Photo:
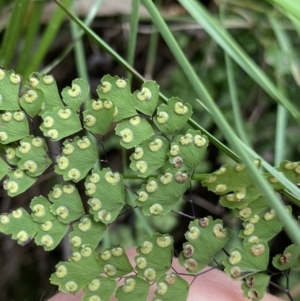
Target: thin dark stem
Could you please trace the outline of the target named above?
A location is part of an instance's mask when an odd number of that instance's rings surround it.
[[[218,267],[219,265],[219,264],[215,258],[213,258],[213,260],[217,265]]]
[[[193,217],[180,211],[171,210],[171,212],[176,213],[176,214],[184,216],[190,219],[194,219],[196,217]]]
[[[291,269],[289,269],[285,272],[287,273],[284,273],[284,274],[286,278],[286,289],[289,290],[289,276]]]
[[[43,175],[47,174],[54,171],[54,168],[53,165],[50,169],[43,172]]]
[[[27,118],[30,122],[29,122],[31,130],[32,133],[35,138],[36,136],[36,134],[35,129],[33,125],[33,120],[25,111],[24,113],[26,114]]]
[[[195,211],[194,202],[193,204],[192,197],[192,193],[191,180],[189,186],[190,194],[190,200],[192,212],[194,217],[196,216]],[[195,170],[194,169],[191,175],[191,179],[194,174]]]
[[[138,206],[131,207],[131,206],[127,204],[125,204],[131,208],[118,215],[118,218],[123,215],[124,215],[133,210],[139,208]]]
[[[222,250],[227,256],[231,256],[230,255],[225,249],[226,248],[222,248]]]
[[[41,299],[40,297],[40,301],[42,301],[44,297],[45,293],[45,290],[42,294]]]
[[[269,284],[284,292],[285,292],[288,297],[290,301],[294,301],[294,300],[289,291],[288,290],[283,288],[277,284],[271,281],[270,280]]]
[[[130,187],[129,186],[124,184],[124,187],[133,193],[138,196],[137,192],[136,192]]]
[[[108,159],[106,151],[104,145],[103,141],[104,139],[104,135],[100,141],[99,141],[101,145],[101,147],[103,151],[105,158],[105,160],[100,160],[103,162],[108,163]]]

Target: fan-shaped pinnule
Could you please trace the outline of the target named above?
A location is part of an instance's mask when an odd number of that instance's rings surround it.
[[[76,183],[85,178],[90,170],[98,160],[97,155],[97,148],[94,140],[86,136],[80,137],[76,136],[73,141],[65,140],[63,144],[62,154],[56,158],[57,164],[55,167],[55,172],[60,175],[62,175],[65,181],[72,181]]]
[[[89,301],[94,300],[98,301],[100,300],[107,301],[111,299],[111,297],[115,292],[117,285],[117,281],[103,276],[100,276],[96,277],[91,281],[84,287],[84,294],[82,298],[83,301]]]
[[[44,98],[40,113],[38,113],[42,115],[45,112],[52,112],[54,108],[63,109],[64,107],[63,103],[60,97],[56,82],[53,76],[42,73],[42,74],[35,72],[29,76],[28,87],[28,88],[38,90],[43,92]]]
[[[171,268],[173,255],[173,239],[170,235],[166,234],[155,233],[151,236],[144,236],[140,245],[136,248],[138,255],[134,258],[136,265],[135,269],[140,277],[144,278],[146,281],[151,282],[156,281],[159,279]]]
[[[154,135],[154,132],[152,127],[145,117],[137,115],[135,116],[124,120],[116,126],[115,131],[117,135],[121,137],[120,143],[123,148],[129,149],[134,147],[140,144],[147,139],[148,139]]]
[[[264,210],[252,218],[245,222],[243,224],[244,229],[240,231],[239,236],[245,240],[243,241],[252,242],[260,240],[268,241],[278,234],[283,229],[283,224],[278,215],[274,209],[265,209],[267,206],[266,204],[264,209]],[[285,210],[290,214],[292,210],[290,206],[286,206]]]
[[[264,296],[266,292],[267,287],[270,281],[270,276],[262,273],[258,273],[253,275],[248,276],[244,279],[242,284],[241,287],[243,291],[243,296],[251,300],[261,300]]]
[[[14,166],[17,166],[19,159],[19,158],[16,154],[16,149],[18,148],[18,144],[16,143],[11,143],[7,145],[3,145],[3,148],[5,152],[5,158],[7,163]]]
[[[22,111],[7,111],[1,114],[0,115],[0,125],[1,123],[0,132],[0,143],[5,145],[19,140],[29,135],[29,126],[28,121],[24,112]]]
[[[94,250],[98,246],[105,233],[107,228],[105,224],[95,221],[92,215],[86,214],[81,217],[80,220],[73,223],[73,231],[69,235],[69,240],[72,245],[72,250],[77,251],[84,245],[90,245]]]
[[[168,158],[167,155],[169,148],[170,144],[168,140],[161,136],[157,136],[153,138],[145,140],[142,143],[135,147],[135,151],[130,157],[131,162],[130,167],[133,171],[138,171],[138,176],[144,178],[150,175],[155,171],[166,163]]]
[[[26,113],[26,114],[32,118],[33,118],[39,114],[41,110],[44,103],[44,95],[42,91],[31,87],[29,88],[26,87],[26,90],[23,92],[19,101],[22,108]]]
[[[296,184],[299,183],[300,175],[300,162],[292,162],[287,160],[283,160],[280,164],[280,166],[276,168],[277,170],[278,171],[282,173],[288,179],[292,182]],[[270,174],[267,178],[269,182],[273,187],[275,189],[283,189],[284,187],[283,185],[278,179],[271,175]]]
[[[138,195],[136,202],[138,206],[143,208],[143,213],[146,215],[151,215],[155,217],[160,217],[168,213],[173,209],[175,205],[182,197],[185,192],[188,188],[190,183],[190,175],[184,172],[178,171],[175,169],[167,169],[165,174],[159,176],[155,179],[151,177],[147,184],[143,184],[137,193]]]
[[[54,250],[61,241],[67,232],[68,230],[68,225],[60,222],[60,221],[56,219],[51,219],[53,220],[48,220],[41,224],[39,226],[37,234],[35,237],[35,243],[38,245],[43,246],[43,248],[47,251]]]
[[[202,135],[200,131],[196,130],[190,130],[184,135],[177,135],[173,142],[171,144],[170,150],[168,154],[169,156],[169,162],[173,164],[174,168],[187,172],[191,174],[196,167],[200,164],[203,157],[206,151],[208,144],[208,138],[204,135]]]
[[[80,119],[78,114],[75,110],[70,107],[65,107],[61,108],[57,107],[53,107],[52,111],[47,111],[42,115],[43,121],[40,127],[45,137],[50,137],[52,141],[57,141],[76,133],[82,129]],[[68,126],[66,126],[66,122],[68,122]]]
[[[19,94],[20,88],[22,84],[22,79],[20,75],[15,73],[13,70],[9,70],[1,68],[0,69],[0,111],[15,111],[20,110],[19,101]]]
[[[146,81],[142,86],[141,90],[135,91],[132,96],[133,97],[134,105],[137,111],[141,112],[146,115],[148,116],[152,116],[157,106],[157,104],[159,97],[159,87],[155,81]]]
[[[149,291],[150,287],[150,283],[144,280],[137,276],[128,276],[124,278],[124,284],[117,289],[115,294],[117,299],[126,301],[135,300],[146,301]]]
[[[103,100],[97,99],[99,100],[91,100],[87,102],[85,108],[87,109],[83,113],[83,120],[85,129],[89,131],[94,134],[100,134],[105,135],[113,120],[114,116],[115,106],[113,102],[109,100]]]
[[[44,138],[39,137],[35,137],[31,135],[19,141],[19,145],[16,149],[16,154],[19,159],[17,164],[19,168],[25,172],[31,177],[37,177],[44,173],[48,167],[52,164],[52,160],[50,158],[48,154],[48,147],[46,142]]]
[[[24,192],[36,182],[37,178],[31,177],[24,171],[20,169],[16,169],[14,170],[9,170],[7,173],[8,178],[4,180],[3,184],[3,188],[7,191],[8,195],[12,197],[16,196]]]
[[[42,224],[48,221],[54,220],[55,216],[50,212],[50,208],[51,204],[48,199],[47,199],[43,196],[36,196],[31,200],[30,205],[31,210],[32,210],[31,214],[32,220],[40,224]]]
[[[81,198],[77,188],[74,184],[70,183],[64,183],[62,184],[58,184],[54,186],[48,195],[50,201],[51,201],[50,211],[61,223],[68,224],[77,220],[84,215],[84,210]]]
[[[185,125],[192,114],[192,106],[187,103],[183,105],[182,100],[176,97],[173,97],[168,100],[167,104],[162,104],[157,108],[157,112],[153,119],[155,124],[160,131],[169,135],[173,135],[177,133]]]
[[[225,165],[221,166],[218,170],[210,174],[206,179],[202,181],[202,185],[206,186],[209,190],[214,192],[217,194],[225,194],[229,192],[236,191],[240,191],[243,189],[253,185],[253,182],[248,173],[244,164],[240,163],[233,166]],[[258,160],[253,161],[258,168],[260,165],[260,161]]]
[[[285,249],[282,254],[279,254],[274,257],[272,261],[272,265],[279,270],[286,270],[295,267],[299,266],[300,262],[300,247],[296,245],[292,244],[286,248]]]
[[[231,230],[227,228],[223,227],[223,222],[218,219],[214,220],[211,216],[195,220],[190,222],[189,229],[185,234],[185,238],[189,241],[183,244],[183,251],[180,253],[179,262],[186,269],[188,273],[192,274],[196,274],[199,272],[212,261],[214,256],[226,245],[229,240],[231,236]]]
[[[74,80],[73,79],[71,87],[67,87],[63,89],[62,94],[63,101],[64,103],[75,111],[79,111],[80,108],[84,101],[86,101],[88,97],[90,90],[90,88],[88,84],[84,79],[78,78]]]
[[[75,293],[93,283],[93,280],[98,277],[101,272],[100,264],[97,259],[93,248],[89,245],[83,245],[78,251],[74,251],[71,255],[68,262],[59,262],[56,266],[56,272],[53,273],[50,278],[50,282],[55,285],[59,286],[59,290],[68,293]]]
[[[268,264],[269,258],[269,247],[267,243],[263,241],[259,240],[255,242],[247,242],[243,244],[243,248],[235,247],[231,249],[230,248],[229,257],[223,261],[225,268],[225,272],[229,275],[234,279],[242,279],[247,276],[255,274],[266,270]]]
[[[117,278],[122,277],[132,272],[133,272],[133,268],[125,251],[122,247],[115,247],[111,248],[106,248],[103,252],[99,253],[98,252],[97,259],[98,259],[101,270],[106,276],[112,279],[116,279]]]
[[[89,212],[93,217],[95,221],[104,223],[106,225],[111,223],[115,220],[125,204],[125,193],[122,175],[118,172],[112,172],[110,168],[104,168],[100,171],[99,169],[93,169],[91,174],[87,177],[85,182],[86,194],[91,198],[87,201],[90,206]]]
[[[189,291],[190,286],[188,282],[176,273],[174,272],[170,272],[165,275],[159,279],[156,283],[157,289],[155,290],[155,294],[158,300],[163,300],[170,301],[174,300],[179,301],[186,301],[188,297]]]
[[[133,98],[130,89],[130,85],[127,79],[120,78],[117,76],[113,77],[109,75],[105,75],[101,80],[101,84],[97,87],[97,93],[100,100],[112,101],[114,105],[114,116],[113,121],[115,122],[129,118],[137,114],[136,110],[134,108]]]
[[[38,224],[34,222],[28,212],[22,208],[17,208],[19,209],[14,210],[9,214],[0,214],[0,232],[1,232],[7,235],[12,235],[12,239],[17,240],[18,243],[22,245],[25,244],[35,236],[38,230]]]

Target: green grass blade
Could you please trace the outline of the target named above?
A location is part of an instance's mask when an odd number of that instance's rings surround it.
[[[285,108],[278,104],[277,113],[276,128],[275,145],[275,149],[274,162],[275,166],[279,166],[280,163],[284,158],[286,142],[286,138],[287,114]],[[272,28],[274,32],[284,57],[288,58],[288,59],[292,58],[291,54],[293,53],[292,47],[290,42],[287,36],[284,31],[281,27],[280,23],[269,13],[269,21]],[[276,75],[277,79],[278,87],[282,92],[283,94],[287,94],[284,87],[286,86],[283,74],[280,74],[280,68],[277,63],[275,66],[276,70]],[[292,60],[290,66],[292,72]]]
[[[241,139],[243,141],[250,146],[250,142],[244,129],[244,126],[240,108],[239,103],[237,96],[237,88],[235,83],[234,74],[234,70],[233,63],[229,56],[225,53],[225,60],[226,70],[228,82],[230,96],[232,107],[233,113],[232,111],[235,126],[237,134]]]
[[[32,59],[33,50],[32,48],[32,44],[33,46],[37,35],[40,28],[40,20],[45,3],[46,2],[40,1],[36,1],[31,3],[31,8],[29,11],[30,14],[27,19],[28,19],[28,23],[26,29],[24,33],[24,41],[22,49],[19,56],[17,65],[16,70],[18,73],[23,74],[23,72],[27,66],[28,65],[28,61]]]
[[[294,25],[295,29],[300,37],[300,20],[297,19],[293,16],[289,14],[288,17],[290,18]]]
[[[18,44],[20,35],[22,31],[22,27],[24,19],[30,0],[15,0],[14,3],[12,13],[8,24],[4,36],[1,46],[0,57],[0,65],[8,68],[10,64]]]
[[[247,167],[250,175],[253,181],[261,190],[284,223],[286,231],[294,243],[300,244],[300,231],[295,220],[286,212],[285,208],[280,200],[264,177],[259,172],[253,162],[253,158],[250,157],[241,144],[241,140],[235,135],[232,129],[226,120],[218,107],[214,102],[207,90],[196,74],[194,70],[180,48],[152,1],[148,0],[142,0],[142,2],[148,11],[154,22],[177,61],[183,70],[186,76],[197,94],[201,96],[201,100],[209,109],[215,122],[231,146],[241,158]]]
[[[270,3],[279,5],[283,10],[283,11],[287,11],[289,13],[293,15],[299,20],[300,20],[300,6],[298,1],[292,0],[268,0]]]
[[[48,65],[41,70],[41,73],[48,73],[56,66],[71,52],[74,47],[75,42],[74,42],[66,48],[59,56]],[[88,27],[92,22],[96,16],[99,8],[104,0],[96,0],[90,10],[84,22],[84,24]],[[75,40],[82,38],[82,37],[85,33],[81,28],[79,26],[80,30],[76,32],[76,36]]]
[[[49,74],[57,65],[61,63],[64,58],[72,51],[74,47],[74,43],[73,43],[67,47],[61,54],[50,63],[46,66],[41,69],[40,72],[40,73],[44,73]]]
[[[234,7],[239,7],[244,8],[253,12],[256,12],[265,14],[269,7],[268,3],[266,1],[246,0],[248,1],[232,0],[224,0],[221,2],[225,2],[229,4],[234,5]]]
[[[237,94],[237,88],[235,83],[234,74],[234,67],[232,61],[228,55],[229,54],[225,53],[225,60],[226,70],[228,82],[230,97],[231,102],[233,111],[233,117],[236,131],[241,140],[245,142],[246,144],[250,145],[250,142],[248,138],[244,129],[244,126],[240,109]],[[225,18],[225,5],[221,4],[220,7],[220,15],[221,23],[224,24]]]
[[[300,207],[300,200],[293,195],[292,193],[287,190],[286,191],[285,189],[280,192],[280,193],[288,199],[294,204],[299,207]]]
[[[57,33],[60,28],[63,21],[65,15],[63,11],[61,9],[57,8],[50,21],[49,22],[40,42],[38,49],[37,49],[33,58],[28,65],[27,69],[24,72],[24,77],[26,77],[31,73],[37,70],[43,59],[50,47],[57,34]],[[64,0],[60,1],[65,4],[68,8],[71,4],[72,0]]]
[[[274,160],[274,164],[275,166],[279,166],[281,161],[284,160],[285,156],[286,138],[287,116],[287,112],[285,108],[280,105],[278,105],[277,111],[276,126],[275,143]],[[281,84],[282,88],[284,87]]]
[[[84,79],[88,82],[90,81],[89,80],[87,68],[87,64],[85,58],[84,48],[83,44],[82,39],[84,33],[79,26],[75,23],[71,21],[70,20],[70,24],[71,32],[74,48],[76,67],[79,77],[83,78]],[[103,1],[104,0],[96,0],[90,10],[86,18],[84,23],[88,26],[90,25],[96,16],[99,9]],[[73,3],[73,7],[72,8],[75,12],[75,8]],[[88,97],[91,98],[91,96]]]
[[[137,37],[138,32],[137,32],[139,20],[139,12],[140,0],[132,0],[132,7],[130,19],[130,23],[129,38],[127,48],[127,61],[130,65],[134,67],[134,61],[136,45]],[[129,81],[131,84],[132,77],[132,73],[128,71],[127,72],[126,77]]]
[[[99,9],[102,4],[103,0],[95,0],[93,5],[92,6],[89,10],[88,15],[87,15],[85,20],[84,22],[88,27],[91,24],[97,15],[97,13]],[[81,37],[83,33],[83,32],[81,29],[78,34],[78,39],[80,35]]]
[[[188,121],[188,123],[193,129],[200,130],[203,134],[207,136],[211,144],[212,144],[218,148],[218,149],[226,154],[233,160],[236,162],[241,162],[241,158],[232,150],[207,131],[193,119],[191,117]],[[167,100],[164,96],[165,102],[166,104]]]
[[[81,38],[77,39],[78,26],[75,22],[70,22],[70,26],[72,39],[74,44],[74,49],[75,61],[77,72],[79,77],[85,79],[88,83],[89,81],[88,74],[86,66],[86,62],[85,58],[84,47]],[[74,7],[74,3],[71,10],[75,11]]]
[[[150,37],[150,41],[148,51],[145,67],[144,75],[146,79],[152,79],[153,77],[153,72],[156,60],[157,49],[158,45],[159,35],[157,31],[156,30],[154,25],[152,25],[152,32]],[[157,7],[159,8],[161,5],[161,0],[157,1]]]
[[[282,23],[281,20],[277,20],[272,14],[269,14],[269,21],[272,28],[275,34],[281,50],[283,52],[285,60],[287,61],[291,70],[291,73],[294,79],[298,86],[300,86],[300,68],[298,62],[298,56],[297,52],[293,47],[292,43],[289,36],[284,29],[281,23]],[[298,29],[300,35],[300,26]],[[298,27],[300,23],[298,21]],[[297,26],[296,29],[297,31]]]
[[[220,26],[215,20],[203,7],[200,3],[193,0],[178,0],[183,6],[194,18],[199,23],[200,23],[207,32],[226,52],[251,78],[255,81],[274,99],[281,104],[290,112],[292,116],[300,121],[300,113],[293,103],[281,93],[267,76],[253,61],[246,53],[236,42],[226,30],[220,27]]]

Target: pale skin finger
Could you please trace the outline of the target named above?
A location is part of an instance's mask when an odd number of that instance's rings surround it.
[[[241,283],[238,281],[233,281],[228,275],[221,271],[216,269],[214,269],[197,277],[191,286],[190,289],[187,301],[235,301],[245,301],[250,299],[245,298],[242,296]],[[74,295],[63,293],[59,293],[48,300],[49,301],[80,301],[84,292],[80,292]],[[179,273],[186,273],[186,271],[179,265],[178,260],[174,258],[172,266]],[[265,301],[278,301],[283,300],[267,293],[262,300]],[[126,251],[132,264],[135,265],[133,259],[137,254],[133,248]],[[147,300],[152,300],[154,296],[155,285],[152,285]],[[194,277],[180,275],[190,283]],[[202,270],[205,271],[211,268],[207,267]],[[113,296],[110,301],[114,301],[116,300]]]

